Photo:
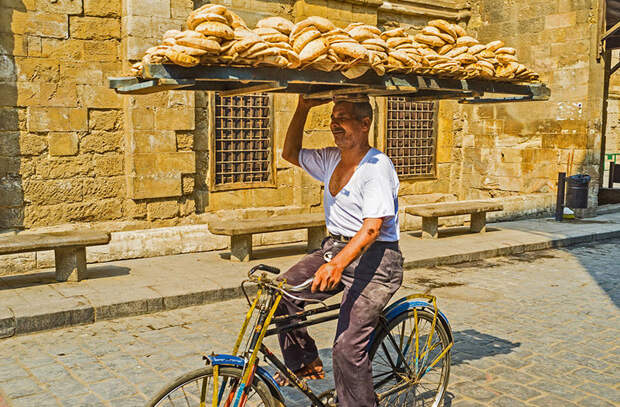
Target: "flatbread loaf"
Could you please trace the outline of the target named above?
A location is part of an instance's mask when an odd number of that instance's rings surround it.
[[[229,26],[225,24],[217,22],[211,21],[207,21],[198,25],[194,30],[207,36],[212,36],[224,39],[234,39],[235,35],[233,29]]]
[[[439,48],[446,44],[446,42],[442,39],[434,35],[416,34],[414,38],[417,42],[429,45],[433,47],[435,47]]]
[[[257,28],[272,28],[277,30],[283,34],[290,35],[291,32],[294,26],[293,22],[281,17],[275,16],[273,17],[269,17],[259,20],[256,25]]]
[[[314,60],[320,56],[326,53],[328,49],[328,45],[324,38],[320,37],[313,40],[306,44],[304,48],[299,52],[299,56],[302,64],[304,64]]]
[[[165,52],[166,57],[175,64],[185,67],[192,67],[197,65],[200,63],[200,59],[196,57],[192,56],[176,51],[169,47]]]

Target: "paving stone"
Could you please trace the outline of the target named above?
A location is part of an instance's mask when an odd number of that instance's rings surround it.
[[[71,374],[79,380],[86,383],[92,383],[101,381],[115,377],[113,373],[101,365],[99,364],[94,364],[81,367],[71,368]]]
[[[92,393],[78,396],[76,397],[71,397],[63,400],[63,407],[96,407],[107,406],[103,402]]]
[[[535,406],[544,407],[576,407],[577,404],[568,401],[564,399],[559,398],[555,396],[546,395],[529,401],[529,403]]]
[[[79,395],[88,393],[89,391],[86,385],[72,378],[68,378],[64,380],[45,383],[45,385],[57,398],[62,399],[71,396]]]
[[[480,402],[485,402],[489,401],[498,396],[498,393],[487,389],[485,387],[479,386],[470,382],[461,382],[451,386],[451,390],[458,394],[462,394],[470,398]]]
[[[0,383],[12,380],[18,378],[23,378],[28,377],[28,373],[20,366],[14,362],[9,364],[0,365]]]
[[[486,374],[488,374],[492,380],[499,379],[506,380],[514,383],[525,384],[530,383],[536,379],[532,376],[526,373],[519,370],[504,366],[495,366],[486,370]]]
[[[31,395],[35,395],[42,392],[43,390],[35,381],[27,377],[23,377],[3,382],[0,385],[6,396],[10,399],[14,399],[22,397]]]
[[[12,403],[13,407],[31,407],[35,406],[40,407],[57,407],[62,405],[52,394],[48,393],[43,393],[29,396],[21,397],[13,400]]]
[[[68,379],[72,379],[69,373],[62,365],[54,364],[52,365],[46,365],[39,367],[30,368],[30,373],[36,377],[40,381],[44,383],[59,380]]]
[[[502,396],[497,399],[493,400],[490,404],[490,406],[497,407],[526,407],[529,405],[524,402],[507,396]]]
[[[514,382],[502,381],[494,381],[487,386],[496,391],[500,394],[506,394],[514,397],[520,400],[528,400],[538,396],[541,394],[540,392],[531,388],[518,384]]]
[[[581,391],[573,387],[575,386],[561,384],[547,379],[543,379],[534,383],[529,384],[529,386],[538,390],[542,392],[547,392],[558,396],[574,402],[579,399],[583,398],[586,395]]]
[[[616,404],[616,405],[620,404],[620,390],[598,383],[584,383],[577,388],[586,393],[592,394],[598,397],[609,401]]]
[[[617,407],[617,404],[613,404],[609,402],[593,396],[589,396],[576,403],[580,406],[587,407]]]
[[[97,394],[102,398],[107,399],[127,397],[135,395],[138,391],[132,386],[120,379],[114,378],[95,383],[90,384],[89,387]]]

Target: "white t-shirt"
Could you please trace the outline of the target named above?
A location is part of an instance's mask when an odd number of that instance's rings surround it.
[[[329,182],[333,172],[341,158],[340,150],[335,147],[319,149],[301,149],[299,156],[299,162],[302,168],[313,177],[324,184],[324,205],[327,229],[330,233],[350,237],[354,236],[360,229],[365,218],[385,218],[377,241],[399,241],[398,204],[398,198],[399,180],[392,162],[384,153],[372,147],[360,162],[358,166],[348,182],[336,196],[332,196],[329,190]]]

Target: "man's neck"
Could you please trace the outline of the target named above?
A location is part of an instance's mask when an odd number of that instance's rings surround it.
[[[346,165],[357,165],[364,157],[370,149],[372,147],[368,144],[363,144],[365,145],[361,145],[345,150],[341,150],[341,161]]]

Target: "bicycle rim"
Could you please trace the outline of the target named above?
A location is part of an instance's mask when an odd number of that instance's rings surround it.
[[[149,402],[148,407],[188,407],[213,406],[214,393],[214,366],[208,366],[180,377],[170,384]],[[241,378],[241,368],[219,366],[218,370],[216,398],[218,407],[232,407],[236,391]],[[247,393],[245,407],[273,407],[272,398],[266,385],[256,378]]]
[[[438,320],[432,328],[433,314],[422,310],[417,310],[417,325],[413,309],[399,316],[389,323],[389,334],[383,330],[377,335],[370,352],[376,394],[384,396],[379,405],[393,407],[397,406],[438,407],[444,395],[448,382],[450,362],[450,351],[446,352],[442,355],[449,343],[448,335]],[[418,347],[416,359],[416,330]],[[432,329],[431,343],[427,343]]]

